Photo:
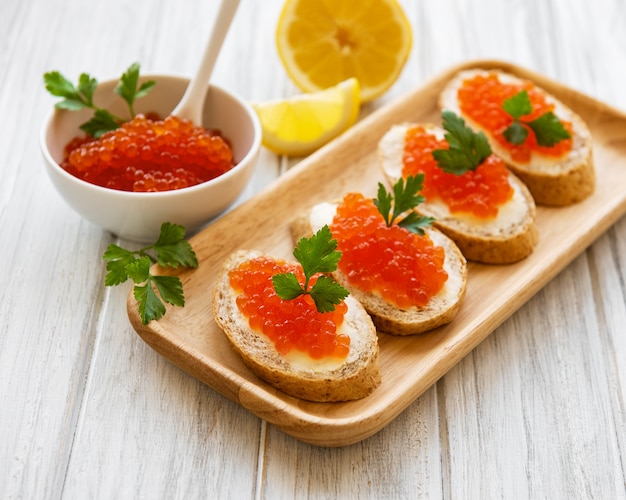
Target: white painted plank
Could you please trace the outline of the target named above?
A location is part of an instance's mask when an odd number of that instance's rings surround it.
[[[601,341],[603,361],[606,372],[606,379],[603,383],[609,393],[616,444],[622,457],[626,452],[626,362],[626,334],[626,265],[624,257],[626,253],[626,218],[623,218],[588,251],[590,261],[591,275],[599,322],[598,335]],[[626,461],[621,460],[621,480],[626,476]],[[619,488],[620,477],[617,473],[616,482]],[[607,440],[612,438],[607,430]]]
[[[80,412],[80,417],[64,482],[63,497],[71,499],[85,496],[91,498],[198,498],[219,497],[250,498],[254,489],[254,481],[241,481],[242,477],[255,478],[260,421],[249,413],[181,371],[149,348],[136,334],[126,319],[116,312],[124,309],[128,288],[113,289],[105,312],[99,323],[99,335]]]
[[[341,449],[322,449],[304,445],[272,428],[163,360],[135,335],[125,315],[126,287],[105,291],[100,256],[112,237],[76,216],[54,192],[43,172],[36,141],[41,120],[53,101],[42,89],[41,73],[57,68],[73,77],[86,70],[103,79],[116,76],[136,59],[145,71],[191,75],[200,57],[216,2],[134,1],[8,0],[0,3],[0,165],[0,224],[3,234],[0,256],[7,270],[0,298],[0,494],[7,498],[164,498],[255,497],[538,498],[625,498],[626,360],[626,222],[622,220],[429,391],[378,434],[361,443]],[[405,70],[387,95],[363,109],[363,117],[445,68],[468,58],[503,58],[526,66],[626,110],[626,5],[622,0],[569,1],[440,0],[434,3],[402,0],[415,31],[414,48]],[[273,32],[282,1],[242,0],[239,11],[215,70],[215,80],[251,100],[275,98],[298,92],[281,67],[274,46]],[[264,150],[253,183],[257,190],[269,184],[279,172],[299,160],[283,160]]]
[[[440,442],[437,431],[438,423],[437,398],[434,388],[426,393],[413,405],[377,434],[359,443],[344,448],[321,448],[298,442],[292,438],[270,427],[267,433],[267,452],[262,474],[265,479],[262,489],[259,493],[262,498],[374,498],[441,498]]]
[[[621,492],[617,478],[622,477],[614,417],[611,411],[611,391],[603,369],[602,346],[592,297],[583,292],[591,288],[585,257],[581,257],[543,290],[445,377],[446,415],[452,466],[451,476],[461,478],[453,486],[453,495],[465,498],[544,496],[548,498],[616,498]],[[475,474],[475,464],[468,459],[472,454],[481,463],[480,474]]]
[[[90,324],[102,299],[103,291],[97,284],[103,276],[99,266],[87,265],[87,255],[96,255],[104,249],[105,239],[99,231],[82,221],[59,199],[45,176],[38,148],[38,133],[44,111],[51,104],[42,98],[41,76],[50,48],[40,40],[50,39],[61,14],[48,2],[3,2],[1,18],[10,22],[8,30],[3,30],[0,105],[2,116],[0,123],[0,160],[2,175],[0,194],[0,224],[3,229],[1,257],[5,271],[4,285],[0,292],[0,428],[0,493],[3,498],[39,498],[58,495],[62,486],[65,464],[71,452],[71,441],[76,421],[75,405],[83,390],[85,373],[94,339]],[[46,19],[47,23],[37,24],[38,19]]]
[[[451,498],[613,498],[624,494],[620,452],[615,442],[616,429],[611,411],[611,392],[607,390],[599,327],[585,259],[581,258],[448,374],[443,380],[445,399],[445,423],[450,449],[444,461],[449,469]],[[576,13],[560,2],[515,3],[515,16],[521,21],[507,34],[506,25],[490,28],[489,34],[497,33],[502,41],[500,45],[513,47],[520,60],[529,55],[530,67],[578,88],[592,88],[585,72],[585,53],[589,51],[588,38],[581,36],[589,27],[582,24],[590,4],[578,4]],[[483,38],[483,30],[475,30],[476,23],[459,24],[459,29],[478,32]],[[475,48],[479,52],[490,44],[479,45]],[[572,342],[574,332],[582,339]],[[554,341],[546,344],[545,336]],[[472,20],[484,19],[482,14]]]
[[[250,497],[255,487],[255,481],[241,481],[240,477],[256,478],[260,420],[185,374],[152,351],[135,335],[124,313],[127,290],[113,292],[98,330],[100,335],[91,368],[63,493],[66,498],[74,498],[86,491],[91,496],[122,498],[148,497],[199,498],[217,496]],[[228,37],[215,69],[222,67],[237,68],[237,46],[230,45]],[[177,38],[149,48],[148,58],[156,66],[163,55],[171,59],[175,54],[171,45]],[[178,9],[163,19],[183,27],[195,19],[195,13]],[[187,54],[182,74],[192,74],[199,61],[202,47],[196,47],[194,52]],[[208,32],[193,31],[184,41],[193,45],[195,39],[204,45]],[[237,86],[244,67],[234,72],[224,84],[230,88]],[[256,174],[261,181],[269,183],[270,171],[264,174],[260,168]],[[109,409],[115,400],[115,412]],[[175,60],[179,67],[183,66],[180,60]],[[241,94],[246,89],[239,84]],[[205,25],[212,25],[208,17]]]

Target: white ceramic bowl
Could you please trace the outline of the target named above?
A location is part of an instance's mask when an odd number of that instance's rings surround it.
[[[45,119],[40,133],[40,145],[49,175],[58,192],[74,210],[95,224],[125,239],[141,242],[152,242],[158,237],[161,224],[166,221],[183,225],[192,234],[225,210],[236,200],[245,188],[257,159],[261,142],[261,130],[259,121],[253,109],[243,100],[212,84],[207,91],[203,113],[203,127],[218,129],[231,142],[236,166],[217,178],[192,187],[164,192],[138,193],[121,191],[102,187],[86,182],[70,174],[59,166],[65,146],[73,137],[83,135],[78,126],[93,115],[92,110],[70,111],[53,109]],[[182,97],[189,80],[181,77],[156,75],[143,75],[141,81],[151,79],[157,82],[148,95],[135,101],[136,113],[156,112],[165,117],[170,113]],[[117,79],[99,83],[94,99],[99,106],[124,116],[127,112],[126,104],[113,92]]]

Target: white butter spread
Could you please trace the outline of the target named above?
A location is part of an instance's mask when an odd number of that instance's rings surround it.
[[[520,187],[518,183],[511,183],[513,190],[513,195],[511,199],[504,204],[498,207],[498,213],[496,217],[487,219],[478,217],[470,213],[460,212],[451,213],[447,205],[442,200],[436,200],[428,201],[428,210],[436,219],[453,218],[472,226],[479,227],[483,233],[496,233],[500,230],[517,226],[526,220],[529,208]]]

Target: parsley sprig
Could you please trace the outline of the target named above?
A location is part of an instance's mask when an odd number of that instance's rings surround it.
[[[332,278],[324,275],[319,276],[313,286],[309,288],[309,282],[316,273],[329,273],[335,271],[341,256],[341,252],[337,251],[337,241],[333,239],[329,226],[325,225],[316,233],[312,237],[300,239],[293,252],[294,256],[302,266],[305,276],[305,282],[302,286],[294,273],[283,273],[272,276],[272,281],[277,295],[284,300],[291,300],[304,294],[310,295],[314,302],[318,311],[322,313],[333,311],[338,304],[348,296],[349,292]]]
[[[76,111],[87,108],[95,110],[92,118],[81,125],[80,129],[96,139],[106,132],[118,128],[121,124],[135,116],[134,106],[135,100],[145,96],[155,84],[153,80],[147,81],[139,85],[139,77],[140,67],[138,63],[133,63],[122,75],[114,91],[127,103],[130,118],[119,117],[106,110],[95,105],[93,99],[98,83],[97,79],[86,73],[81,73],[76,86],[58,71],[52,71],[44,74],[44,83],[47,90],[54,96],[64,98],[55,104],[56,108]]]
[[[520,145],[525,141],[531,129],[535,135],[538,145],[550,148],[562,140],[570,138],[571,134],[567,131],[557,116],[551,111],[547,112],[535,119],[530,121],[522,120],[522,117],[531,114],[533,110],[532,105],[527,91],[523,90],[504,101],[502,107],[507,113],[513,117],[513,122],[503,133],[506,140],[515,145]]]
[[[457,175],[461,175],[468,171],[474,171],[492,152],[485,134],[481,132],[476,132],[466,125],[464,119],[453,112],[447,110],[442,112],[442,126],[447,132],[444,136],[449,145],[449,149],[436,149],[431,152],[438,164],[445,172]]]
[[[144,325],[153,320],[159,320],[165,313],[165,306],[162,301],[178,306],[184,306],[185,302],[182,284],[179,278],[175,276],[153,275],[150,270],[152,264],[157,263],[163,267],[177,268],[180,266],[194,268],[198,266],[197,258],[190,244],[184,240],[186,229],[182,226],[166,222],[161,225],[159,237],[155,243],[135,251],[128,250],[114,244],[109,245],[103,255],[103,259],[107,262],[106,266],[107,272],[105,279],[105,286],[116,286],[130,278],[135,284],[134,289],[134,295],[138,303],[139,314]]]
[[[393,194],[387,191],[385,187],[382,183],[378,183],[378,190],[377,197],[373,201],[386,223],[388,227],[395,223],[411,232],[424,235],[423,227],[429,227],[435,218],[423,216],[412,210],[425,200],[424,196],[417,194],[423,189],[424,174],[417,174],[419,175],[406,177],[406,184],[401,177],[393,187]]]

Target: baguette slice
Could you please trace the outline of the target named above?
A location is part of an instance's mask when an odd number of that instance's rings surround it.
[[[453,241],[434,228],[424,228],[435,245],[443,247],[445,251],[444,269],[448,272],[448,279],[441,291],[430,299],[430,303],[423,307],[400,308],[384,300],[381,296],[366,292],[350,284],[346,275],[338,269],[332,273],[333,277],[347,289],[365,308],[379,331],[400,336],[420,334],[451,322],[458,312],[465,294],[467,281],[467,267],[465,258]],[[331,225],[337,207],[337,203],[321,203],[292,221],[291,231],[295,242],[302,237],[309,237],[326,224]]]
[[[537,242],[538,232],[535,223],[536,206],[530,192],[521,180],[509,171],[509,182],[514,190],[513,198],[499,209],[497,217],[486,220],[467,214],[451,213],[445,203],[437,200],[427,201],[419,205],[417,211],[424,215],[436,218],[433,224],[455,242],[467,260],[490,264],[504,264],[516,262],[531,254]],[[405,138],[407,129],[416,125],[408,123],[393,125],[379,142],[378,149],[379,162],[385,177],[392,186],[402,175]],[[445,132],[442,128],[430,124],[420,125],[439,139],[443,139]]]
[[[372,321],[358,301],[349,296],[345,299],[348,309],[339,331],[350,336],[351,341],[349,354],[345,360],[327,359],[316,362],[304,354],[289,353],[285,356],[278,353],[273,344],[266,336],[250,328],[247,320],[239,310],[235,301],[236,295],[230,285],[228,272],[242,263],[262,254],[254,251],[240,250],[230,256],[219,272],[213,298],[213,309],[216,322],[225,333],[233,348],[241,357],[245,365],[258,377],[277,389],[289,395],[300,399],[318,402],[332,402],[359,399],[369,395],[380,383],[379,351],[377,334]]]
[[[572,123],[573,131],[573,141],[572,150],[563,158],[554,159],[533,151],[530,163],[521,163],[514,160],[509,151],[495,140],[492,134],[461,112],[457,97],[458,91],[464,80],[468,79],[480,74],[497,73],[500,82],[518,84],[525,82],[510,74],[499,71],[490,71],[479,69],[473,69],[460,72],[446,85],[439,98],[440,109],[454,111],[465,119],[467,124],[476,130],[482,130],[487,137],[494,153],[502,158],[509,167],[527,186],[538,205],[555,206],[566,206],[583,200],[593,193],[595,186],[595,174],[592,151],[592,138],[588,127],[580,117],[556,98],[539,88],[546,96],[547,101],[555,105],[554,113],[561,119]]]

